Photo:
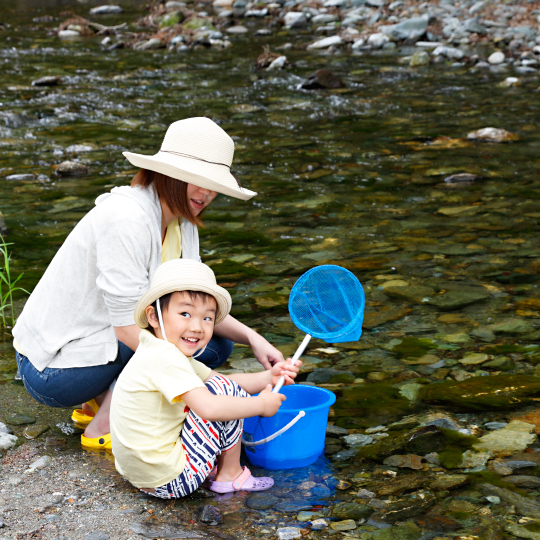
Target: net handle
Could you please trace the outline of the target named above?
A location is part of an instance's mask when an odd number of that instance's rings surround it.
[[[304,351],[308,344],[312,336],[307,333],[291,360],[291,364],[293,367]],[[285,381],[284,376],[281,376],[277,383],[272,391],[273,393],[277,393],[282,387]]]

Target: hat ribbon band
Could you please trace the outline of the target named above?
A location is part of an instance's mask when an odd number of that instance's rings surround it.
[[[220,165],[220,166],[224,166],[230,169],[231,166],[223,163],[209,161],[198,157],[173,151],[171,151],[160,149],[160,152],[170,153],[182,157],[184,157],[201,161],[211,164]]]
[[[231,166],[223,163],[210,161],[194,156],[182,153],[160,149],[160,152],[170,153],[182,157],[184,157],[201,161],[211,164],[213,164],[227,167],[230,172]],[[242,189],[242,186],[238,178],[231,171],[230,173],[235,179],[239,187]]]

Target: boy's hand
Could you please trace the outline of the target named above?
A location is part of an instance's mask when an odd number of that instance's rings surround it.
[[[299,372],[299,366],[303,363],[299,360],[296,361],[296,365],[292,366],[290,357],[285,361],[279,362],[272,367],[271,372],[271,376],[272,384],[276,385],[282,375],[285,380],[284,385],[294,384],[294,380]]]
[[[263,402],[263,412],[259,415],[265,417],[270,417],[275,415],[279,409],[282,402],[286,400],[286,398],[283,394],[277,393],[272,393],[272,387],[270,384],[259,394],[258,398]]]

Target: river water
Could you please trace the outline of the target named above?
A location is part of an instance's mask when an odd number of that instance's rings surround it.
[[[0,3],[0,22],[9,25],[0,35],[0,209],[8,225],[14,274],[24,273],[21,285],[31,291],[71,229],[92,207],[97,196],[115,186],[128,184],[135,171],[120,152],[156,153],[168,124],[181,118],[206,115],[220,124],[237,142],[233,172],[258,196],[246,203],[219,195],[205,215],[205,229],[201,231],[202,256],[233,295],[233,314],[291,355],[303,336],[288,319],[287,296],[298,275],[317,264],[336,263],[354,271],[366,291],[366,324],[360,343],[331,347],[315,339],[306,354],[307,372],[333,367],[353,374],[349,382],[333,385],[338,395],[351,384],[369,394],[369,382],[399,383],[419,375],[428,381],[492,374],[502,370],[532,374],[535,368],[522,352],[538,341],[540,318],[538,271],[540,267],[539,217],[540,76],[524,75],[520,86],[506,88],[499,85],[512,72],[440,64],[416,69],[398,61],[412,50],[367,55],[314,53],[295,48],[285,51],[291,66],[279,72],[255,71],[254,64],[266,43],[274,50],[285,43],[305,44],[313,40],[308,34],[279,31],[271,38],[235,37],[231,49],[186,52],[117,50],[105,52],[98,40],[60,41],[51,30],[65,19],[67,9],[85,17],[90,5],[67,1],[9,1]],[[0,353],[0,371],[7,410],[32,412],[44,422],[69,421],[68,411],[47,411],[30,402],[21,384],[12,381],[17,368],[7,332]],[[377,411],[363,419],[351,418],[338,399],[333,421],[350,429],[396,420],[404,411]],[[300,89],[301,83],[316,69],[327,68],[344,80],[345,88],[336,91]],[[467,140],[467,133],[492,125],[519,134],[519,142],[499,144]],[[505,357],[492,348],[488,366],[460,362],[465,356],[500,344],[521,345]],[[81,178],[57,178],[54,167],[67,159],[87,164],[90,173]],[[257,368],[247,347],[236,348],[228,369],[252,370]],[[144,12],[135,4],[122,15],[106,18],[104,24],[131,23]],[[62,83],[49,88],[31,86],[32,81],[46,75],[59,75]],[[460,172],[475,175],[473,182],[444,181]],[[5,180],[13,174],[32,174],[24,180]],[[424,358],[431,349],[437,351],[437,358]],[[48,14],[53,21],[33,22]],[[72,145],[87,145],[85,152]]]

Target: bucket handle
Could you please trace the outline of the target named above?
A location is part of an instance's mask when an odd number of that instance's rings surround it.
[[[277,437],[282,434],[293,426],[297,422],[306,415],[305,411],[300,411],[296,417],[292,419],[289,423],[279,430],[272,435],[258,441],[253,441],[251,442],[247,441],[242,437],[241,442],[246,446],[255,446],[269,442]]]

